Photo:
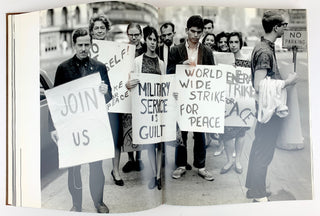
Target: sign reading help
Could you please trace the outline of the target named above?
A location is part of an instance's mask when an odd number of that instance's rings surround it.
[[[125,83],[128,79],[128,74],[134,70],[135,46],[133,45],[126,44],[109,41],[97,40],[93,40],[93,43],[91,53],[91,57],[105,64],[107,68],[112,90],[113,97],[107,105],[108,110],[109,112],[124,113],[131,113],[131,103],[129,97],[129,91],[125,88]]]

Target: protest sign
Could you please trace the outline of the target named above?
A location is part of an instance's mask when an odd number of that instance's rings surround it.
[[[218,64],[225,64],[234,65],[235,63],[235,61],[234,54],[229,52],[213,52],[215,64],[217,65]]]
[[[176,86],[178,94],[178,106],[179,112],[178,123],[182,131],[210,132],[215,133],[223,133],[224,129],[225,98],[226,82],[226,75],[218,66],[198,65],[194,67],[186,65],[176,65]]]
[[[255,91],[252,86],[251,77],[251,69],[242,67],[236,67],[228,65],[220,65],[220,69],[226,73],[226,80],[227,84],[226,93],[226,101],[225,126],[235,126],[250,127],[254,124],[256,108],[255,107]]]
[[[105,100],[104,95],[99,92],[99,86],[101,82],[101,78],[99,73],[93,74],[56,87],[45,92],[47,99],[49,108],[58,136],[59,168],[68,167],[114,157],[114,144],[107,111],[105,107]]]
[[[131,73],[131,79],[139,79],[140,83],[132,90],[132,126],[133,144],[151,144],[161,142],[171,141],[176,139],[176,102],[173,96],[172,90],[174,81],[174,75],[160,75],[140,73]]]
[[[134,70],[135,46],[133,45],[119,43],[115,42],[99,40],[93,40],[93,43],[91,51],[91,57],[105,64],[107,68],[112,90],[113,98],[107,105],[108,110],[109,112],[124,113],[130,113],[131,109],[131,103],[129,97],[129,91],[126,89],[125,84],[128,79],[128,74]]]

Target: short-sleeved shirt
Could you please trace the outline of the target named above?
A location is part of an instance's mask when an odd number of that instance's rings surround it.
[[[280,79],[280,75],[279,72],[276,58],[275,53],[275,47],[274,43],[270,41],[263,38],[261,38],[261,42],[256,45],[252,53],[251,61],[251,65],[252,83],[254,83],[254,78],[255,72],[256,70],[265,69],[267,70],[267,76],[269,76],[274,79]]]

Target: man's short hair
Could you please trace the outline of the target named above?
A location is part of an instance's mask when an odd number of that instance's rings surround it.
[[[277,10],[267,10],[263,15],[262,21],[262,25],[264,29],[265,33],[270,33],[272,30],[274,26],[281,24],[284,20],[283,16],[281,12]]]
[[[139,30],[140,34],[142,34],[142,30],[140,25],[137,23],[132,22],[128,24],[126,32],[127,32],[127,35],[129,30],[129,29],[133,28],[137,28]]]
[[[93,31],[94,23],[97,21],[101,21],[105,26],[107,31],[109,31],[111,27],[111,23],[108,18],[104,14],[100,14],[100,15],[93,16],[89,21],[89,31],[91,35]]]
[[[240,49],[241,49],[243,45],[243,41],[242,34],[241,32],[232,32],[228,34],[227,40],[228,46],[229,44],[230,38],[233,36],[237,36],[239,40],[240,45]]]
[[[90,36],[90,42],[92,42],[92,37],[87,28],[77,28],[79,29],[75,29],[72,34],[72,40],[74,44],[77,42],[77,38],[80,37],[88,35]]]
[[[190,17],[187,22],[187,28],[190,29],[191,27],[195,27],[199,28],[203,30],[204,28],[204,23],[202,17],[199,15],[194,15]]]
[[[162,33],[162,28],[168,28],[168,26],[171,26],[172,28],[172,32],[175,32],[175,25],[174,24],[170,22],[165,22],[167,23],[162,24],[160,28],[160,32]]]
[[[212,20],[210,19],[203,19],[204,26],[210,23],[212,24],[212,28],[214,28],[214,25]]]

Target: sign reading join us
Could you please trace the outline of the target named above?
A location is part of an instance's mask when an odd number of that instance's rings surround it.
[[[91,57],[105,64],[106,65],[111,85],[113,97],[111,101],[107,104],[107,108],[109,112],[123,113],[131,113],[131,102],[129,98],[130,95],[128,90],[126,89],[125,84],[127,82],[129,73],[134,70],[135,46],[133,45],[101,40],[93,40],[91,52]]]
[[[101,82],[100,73],[95,73],[95,74],[84,77],[53,88],[45,92],[47,99],[49,108],[58,136],[59,164],[59,168],[68,167],[77,165],[106,159],[114,157],[114,147],[111,129],[106,108],[104,95],[99,90],[99,86]]]

